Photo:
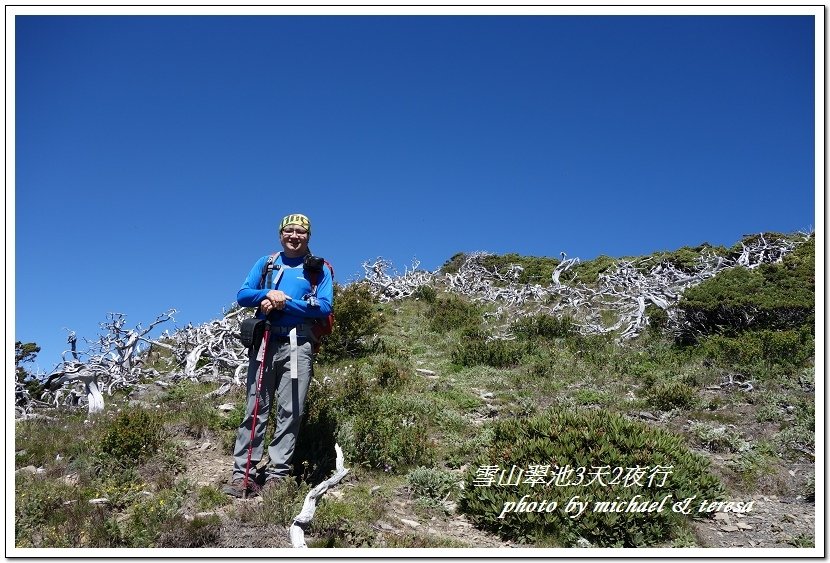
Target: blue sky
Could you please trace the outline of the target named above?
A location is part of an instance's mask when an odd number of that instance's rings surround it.
[[[14,339],[42,345],[36,368],[49,372],[60,360],[68,329],[93,341],[108,312],[125,313],[128,326],[147,325],[168,308],[178,308],[177,320],[155,330],[209,321],[231,304],[248,270],[259,257],[278,248],[276,226],[283,215],[300,211],[312,219],[311,249],[331,260],[342,283],[362,276],[361,263],[382,255],[401,271],[417,257],[423,269],[436,270],[456,252],[483,251],[543,256],[637,255],[702,243],[733,245],[742,235],[764,231],[790,232],[816,227],[815,21],[812,16],[170,16],[17,16],[15,23],[14,146],[13,208],[14,264]]]

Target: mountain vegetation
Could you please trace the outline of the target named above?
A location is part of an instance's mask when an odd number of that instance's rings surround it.
[[[19,548],[88,547],[287,547],[287,530],[309,490],[335,469],[335,443],[342,448],[349,474],[320,504],[305,533],[310,547],[717,547],[725,518],[760,514],[751,507],[785,498],[788,511],[815,511],[815,236],[766,233],[725,248],[704,244],[642,257],[583,261],[516,255],[454,255],[437,273],[408,272],[403,276],[375,277],[335,288],[335,328],[318,357],[295,459],[294,478],[254,500],[234,500],[219,491],[230,473],[235,432],[243,416],[244,388],[231,384],[221,394],[219,381],[193,373],[233,374],[234,368],[202,356],[191,360],[189,373],[169,334],[140,353],[141,379],[112,389],[103,412],[85,412],[83,396],[76,406],[52,402],[48,392],[15,421],[15,546]],[[638,324],[620,323],[613,307],[622,301],[599,292],[600,287],[624,287],[617,273],[640,281],[655,271],[696,279],[670,299],[650,292],[633,314]],[[752,527],[729,526],[765,547],[813,547],[815,530],[759,520]],[[737,263],[757,237],[788,250],[747,266]],[[492,276],[479,293],[454,291],[473,259],[477,270]],[[22,366],[39,352],[35,343],[17,343],[16,378],[36,391]],[[589,294],[591,311],[559,304]],[[736,263],[700,277],[700,264]],[[406,290],[395,283],[414,280]]]

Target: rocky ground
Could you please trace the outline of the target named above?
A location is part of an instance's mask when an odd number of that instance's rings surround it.
[[[408,491],[402,489],[388,505],[386,514],[373,525],[379,538],[400,535],[416,534],[454,541],[459,547],[492,548],[512,547],[512,543],[503,541],[497,537],[475,528],[463,514],[454,513],[444,518],[433,517],[427,521],[417,514]],[[220,547],[252,547],[256,548],[273,547],[292,547],[287,528],[275,526],[266,529],[239,524],[233,516],[238,511],[263,502],[262,498],[256,497],[249,499],[233,499],[231,503],[212,511],[222,519],[223,525]],[[230,456],[218,451],[216,445],[209,440],[190,440],[185,442],[188,454],[186,478],[198,486],[220,486],[228,481],[232,461]],[[350,486],[351,475],[347,475],[343,480],[325,494],[332,497],[342,497],[344,490]],[[313,542],[314,536],[306,534],[307,543]]]

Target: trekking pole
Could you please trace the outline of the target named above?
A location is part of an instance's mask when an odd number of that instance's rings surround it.
[[[266,318],[263,339],[263,347],[259,372],[257,380],[256,389],[255,402],[252,419],[252,426],[249,444],[243,488],[243,499],[247,499],[250,466],[252,457],[253,443],[255,436],[255,432],[257,421],[260,393],[265,364],[267,356],[267,349],[269,340],[270,326],[270,322]]]

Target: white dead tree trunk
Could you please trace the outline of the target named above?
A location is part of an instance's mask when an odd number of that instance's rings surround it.
[[[99,325],[106,331],[97,341],[89,342],[89,350],[82,354],[78,352],[76,334],[71,330],[68,339],[71,349],[72,361],[65,360],[66,352],[61,355],[65,359],[47,378],[44,384],[44,397],[55,406],[66,405],[75,407],[77,395],[72,387],[82,383],[86,395],[89,413],[94,414],[103,411],[105,403],[103,392],[111,393],[115,388],[132,384],[138,381],[142,373],[137,361],[141,342],[149,342],[146,337],[153,328],[159,324],[173,319],[174,309],[160,315],[148,328],[143,329],[140,324],[133,330],[124,330],[125,316],[119,313],[108,313],[108,321]],[[88,357],[86,362],[79,361],[82,355]]]
[[[319,498],[327,491],[342,480],[349,471],[344,465],[344,458],[342,450],[339,445],[335,444],[336,458],[336,469],[334,474],[328,479],[318,485],[306,495],[303,506],[300,513],[295,517],[292,524],[289,529],[289,533],[293,548],[307,548],[303,527],[309,523],[314,515]]]

